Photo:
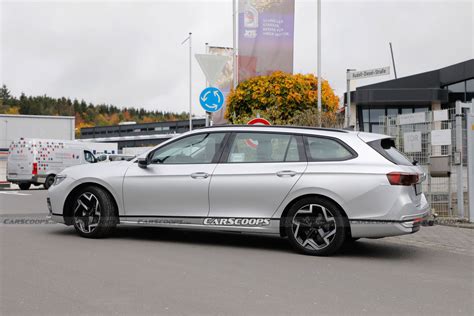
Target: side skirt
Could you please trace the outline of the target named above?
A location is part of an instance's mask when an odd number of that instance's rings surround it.
[[[243,232],[269,234],[280,234],[280,219],[278,218],[273,219],[269,218],[240,218],[232,217],[228,218],[216,217],[177,217],[155,216],[120,216],[120,225],[128,225],[152,227],[164,227],[175,228],[192,229],[207,230],[222,231]]]

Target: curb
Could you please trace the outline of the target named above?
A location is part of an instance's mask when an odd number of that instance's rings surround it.
[[[474,223],[465,222],[465,221],[446,220],[441,220],[437,219],[436,221],[435,219],[435,224],[437,225],[453,227],[469,229],[474,229]]]

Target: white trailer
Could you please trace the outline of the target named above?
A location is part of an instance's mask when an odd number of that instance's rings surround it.
[[[54,116],[32,115],[14,115],[0,114],[0,149],[7,148],[11,142],[20,138],[34,138],[55,139],[74,140],[75,136],[75,116]]]
[[[54,182],[54,177],[67,167],[81,164],[98,162],[90,149],[91,143],[86,143],[73,141],[46,139],[26,139],[22,138],[12,142],[9,147],[9,152],[7,166],[7,181],[18,184],[21,190],[27,190],[32,185],[38,185],[43,184],[46,189],[50,187]]]

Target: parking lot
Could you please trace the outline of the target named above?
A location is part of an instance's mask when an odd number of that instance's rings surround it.
[[[120,227],[112,238],[96,240],[79,238],[73,228],[45,222],[47,190],[18,191],[14,189],[0,190],[0,298],[0,311],[1,315],[42,314],[249,314],[379,314],[387,313],[408,314],[473,314],[474,272],[474,252],[472,244],[474,230],[442,226],[424,227],[418,234],[377,240],[360,240],[334,257],[312,257],[295,254],[285,239],[263,236],[198,232],[153,228]]]

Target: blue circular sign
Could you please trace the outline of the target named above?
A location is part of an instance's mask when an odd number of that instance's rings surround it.
[[[219,111],[222,107],[224,102],[224,97],[222,93],[218,88],[212,87],[208,87],[201,92],[200,97],[200,103],[203,109],[207,112],[215,112]]]

